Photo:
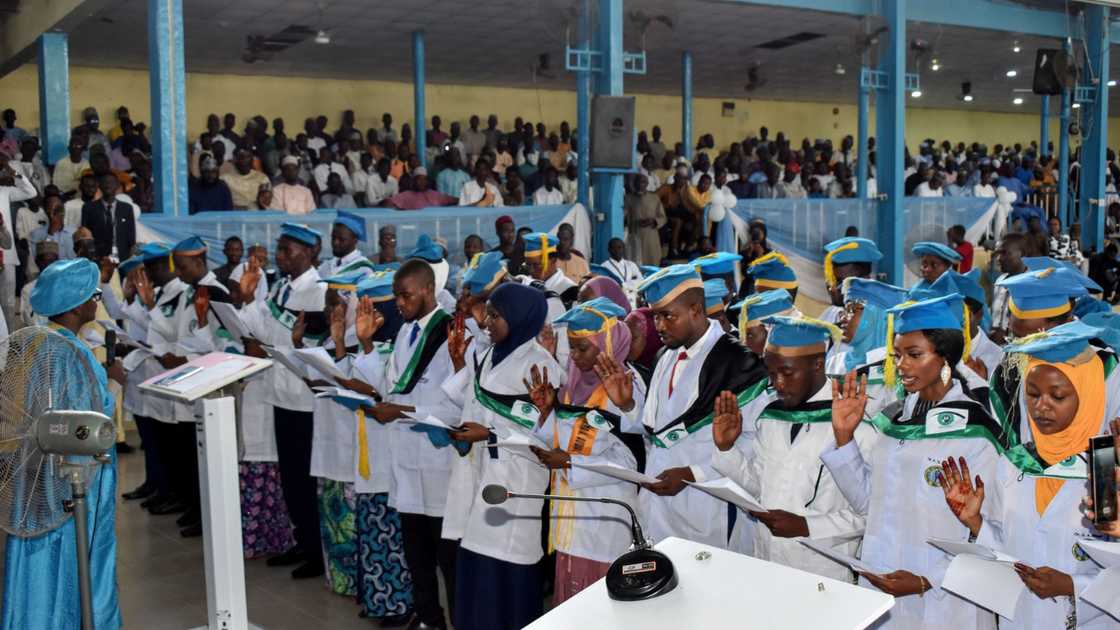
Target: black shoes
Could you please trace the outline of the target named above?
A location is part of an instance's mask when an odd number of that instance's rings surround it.
[[[201,522],[197,522],[181,529],[179,534],[184,538],[193,538],[202,536],[203,531]]]
[[[410,624],[413,620],[413,612],[409,612],[403,614],[386,616],[379,619],[379,627],[384,628],[404,627]]]
[[[272,567],[280,567],[294,565],[305,561],[305,557],[302,551],[298,547],[294,547],[281,554],[268,558],[266,562],[267,566]]]
[[[189,506],[183,501],[177,498],[173,498],[161,503],[149,506],[149,512],[153,515],[164,515],[185,512]]]
[[[126,442],[118,442],[116,445],[116,450],[118,454],[128,454],[133,453],[135,449]]]
[[[184,527],[198,523],[201,523],[201,514],[199,508],[190,508],[185,512],[176,520],[176,524],[181,527]]]
[[[317,561],[308,561],[293,570],[291,574],[293,579],[306,579],[318,577],[324,575],[325,569],[321,560]]]
[[[122,494],[122,498],[127,501],[143,499],[153,496],[156,492],[155,485],[145,482],[133,490]]]

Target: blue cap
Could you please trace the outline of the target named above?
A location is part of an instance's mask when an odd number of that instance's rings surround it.
[[[142,263],[169,257],[172,250],[165,245],[160,243],[145,243],[140,246],[138,256],[142,258]]]
[[[667,267],[648,277],[638,286],[638,290],[643,296],[650,307],[656,309],[667,305],[687,290],[693,288],[703,289],[703,284],[699,274],[693,265],[687,264],[678,264]]]
[[[445,256],[445,251],[443,247],[434,241],[430,235],[424,233],[419,236],[417,240],[414,248],[405,258],[418,258],[426,261],[430,263],[437,263],[442,261]]]
[[[960,294],[954,293],[948,295],[910,303],[905,303],[888,309],[888,314],[893,316],[893,332],[897,335],[919,330],[946,329],[961,329],[963,321],[963,298]]]
[[[463,286],[469,290],[472,295],[481,295],[494,288],[506,273],[506,268],[502,252],[498,251],[492,251],[475,255],[469,263],[463,278]]]
[[[321,234],[307,225],[286,222],[281,225],[280,238],[285,237],[296,241],[308,247],[316,247],[321,241]]]
[[[1068,261],[1061,260],[1045,256],[1036,256],[1034,257],[1023,257],[1022,260],[1028,271],[1039,271],[1051,267],[1066,267],[1081,274],[1081,269],[1072,263]]]
[[[865,238],[855,237],[845,237],[831,242],[825,245],[824,272],[827,286],[834,286],[836,282],[835,265],[854,263],[866,263],[873,264],[883,257],[875,242]]]
[[[769,327],[767,339],[766,351],[793,356],[801,356],[826,353],[829,340],[839,338],[840,332],[836,326],[819,320],[803,317],[773,316],[763,320]]]
[[[730,293],[724,280],[716,278],[703,281],[703,285],[705,298],[705,307],[708,315],[712,315],[716,314],[725,309],[724,298]]]
[[[941,258],[953,264],[959,263],[962,258],[960,254],[953,249],[943,243],[928,241],[921,241],[914,244],[910,252],[916,256],[930,255]]]
[[[366,268],[359,268],[332,275],[318,280],[327,284],[328,288],[337,290],[352,291],[356,290],[360,282],[371,272]]]
[[[523,236],[524,246],[524,255],[527,257],[540,257],[543,251],[547,255],[551,255],[555,253],[559,242],[557,236],[542,232],[533,232]]]
[[[354,233],[359,242],[366,242],[366,236],[365,219],[356,214],[340,210],[337,214],[334,224],[342,225]]]
[[[570,333],[578,335],[592,335],[600,333],[613,326],[621,319],[625,317],[626,312],[609,298],[599,297],[588,301],[576,304],[567,312],[552,321],[555,325],[566,324]]]
[[[30,303],[34,312],[45,317],[51,317],[71,310],[85,303],[99,290],[100,272],[98,265],[84,257],[65,260],[61,260],[49,266],[41,272],[30,297]]]
[[[1078,321],[1072,321],[1012,342],[1004,347],[1004,352],[1008,354],[1024,354],[1050,363],[1069,362],[1089,350],[1090,340],[1108,336],[1112,332]]]
[[[145,261],[143,256],[139,253],[131,257],[120,262],[117,268],[119,274],[123,277],[135,269],[143,265]]]
[[[754,278],[756,291],[780,288],[789,289],[796,289],[798,285],[796,276],[785,256],[779,252],[773,251],[753,261],[746,272]]]
[[[590,271],[593,275],[607,277],[621,285],[624,281],[616,275],[612,270],[601,264],[595,263],[591,263],[589,266]]]
[[[1069,300],[1089,294],[1081,274],[1065,267],[1049,267],[1038,271],[1030,271],[1007,277],[997,281],[997,286],[1005,287],[1009,293],[1008,307],[1012,314],[1021,319],[1050,318],[1069,312],[1072,308]]]
[[[639,268],[644,278],[656,273],[660,271],[661,267],[652,265],[641,265]]]
[[[399,269],[402,263],[395,261],[394,262],[375,264],[372,268],[374,272],[380,272],[395,271]]]
[[[206,244],[200,236],[191,236],[175,244],[172,248],[172,252],[182,255],[197,255],[206,253],[208,248]]]
[[[784,315],[794,308],[793,300],[788,291],[784,289],[775,289],[751,295],[732,305],[730,309],[739,313],[738,327],[741,334],[745,334],[746,329],[757,325],[764,319],[776,315]]]
[[[986,300],[983,288],[979,285],[979,269],[974,269],[966,274],[961,274],[949,268],[932,283],[922,280],[909,290],[910,299],[919,301],[956,293],[976,301],[983,305]]]
[[[356,287],[356,292],[359,297],[367,297],[372,298],[374,302],[383,302],[393,299],[393,284],[394,272],[374,272],[359,282]]]
[[[871,305],[884,310],[892,308],[903,302],[907,299],[907,291],[899,287],[875,280],[857,277],[849,277],[844,281],[843,290],[845,301]]]
[[[1108,302],[1095,298],[1090,295],[1085,295],[1076,299],[1073,308],[1073,313],[1076,318],[1084,320],[1088,316],[1099,313],[1112,313],[1112,307]]]
[[[742,260],[742,255],[719,251],[698,257],[689,262],[697,267],[697,269],[703,277],[709,276],[730,274],[735,272],[736,263]]]

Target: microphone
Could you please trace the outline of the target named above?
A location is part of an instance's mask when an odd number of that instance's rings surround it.
[[[662,553],[652,548],[650,541],[645,538],[637,516],[632,507],[625,502],[615,499],[511,492],[502,485],[490,484],[483,488],[481,495],[486,504],[499,505],[511,498],[521,498],[600,503],[617,505],[626,509],[630,517],[632,548],[614,561],[609,568],[605,579],[608,595],[613,599],[624,601],[633,601],[649,599],[668,593],[676,587],[678,582],[672,562]]]

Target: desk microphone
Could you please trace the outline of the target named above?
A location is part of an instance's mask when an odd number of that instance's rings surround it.
[[[545,499],[550,500],[606,503],[622,506],[629,513],[631,525],[632,548],[614,561],[609,568],[605,580],[608,594],[612,599],[624,601],[636,601],[654,598],[672,591],[679,584],[673,565],[668,557],[653,548],[650,542],[645,539],[637,516],[631,506],[624,502],[616,499],[521,493],[511,492],[501,485],[489,484],[482,491],[482,498],[487,504],[498,505],[511,498]]]

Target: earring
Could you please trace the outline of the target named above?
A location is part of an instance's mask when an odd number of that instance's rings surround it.
[[[951,370],[947,363],[944,363],[940,371],[940,378],[944,386],[948,386],[950,382],[951,378]]]

